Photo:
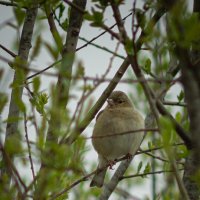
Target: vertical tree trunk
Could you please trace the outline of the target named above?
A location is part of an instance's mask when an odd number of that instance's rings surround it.
[[[200,57],[200,51],[195,51],[193,50],[190,55],[190,56],[183,60],[182,75],[182,82],[184,86],[185,93],[185,97],[187,102],[190,121],[190,130],[191,136],[193,143],[193,148],[190,152],[189,156],[187,157],[185,165],[185,169],[183,178],[184,184],[188,192],[189,196],[191,200],[198,200],[200,196],[200,189],[199,180],[195,179],[195,177],[199,177],[200,167],[200,111],[200,62],[196,62]],[[196,12],[200,15],[200,0],[194,0],[194,5],[193,9],[194,13]],[[191,60],[192,64],[187,60]],[[200,41],[197,42],[200,44]],[[184,57],[184,55],[181,56]]]
[[[9,122],[7,123],[6,132],[5,143],[4,145],[6,149],[8,147],[9,141],[13,139],[14,136],[16,138],[15,139],[19,140],[17,133],[19,121],[18,119],[20,114],[20,108],[21,110],[24,108],[20,107],[20,103],[22,100],[23,87],[22,86],[24,82],[24,71],[23,67],[27,67],[28,56],[31,48],[31,44],[32,36],[38,9],[36,5],[33,6],[35,7],[29,8],[27,9],[24,23],[20,40],[18,55],[17,60],[18,58],[18,63],[14,64],[15,72],[14,76],[13,83],[17,83],[17,86],[12,89],[9,109],[8,118],[13,118],[16,120],[13,122]],[[7,166],[6,159],[3,158],[4,167],[1,170],[1,176],[2,176],[6,173],[9,177],[8,182],[10,182],[11,176],[10,178],[9,173],[7,170]],[[9,151],[6,152],[9,153]],[[19,68],[22,67],[21,69]]]

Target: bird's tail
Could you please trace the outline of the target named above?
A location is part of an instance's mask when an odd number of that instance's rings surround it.
[[[94,186],[98,187],[102,187],[102,186],[104,182],[105,175],[107,170],[107,168],[100,171],[99,169],[99,171],[97,170],[96,174],[94,176],[90,184],[90,187],[94,187]]]

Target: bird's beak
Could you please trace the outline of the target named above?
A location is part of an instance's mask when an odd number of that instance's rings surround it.
[[[113,99],[107,99],[107,102],[109,106],[114,106],[114,102]]]

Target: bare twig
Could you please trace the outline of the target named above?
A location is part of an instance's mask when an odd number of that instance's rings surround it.
[[[117,53],[110,50],[104,46],[101,46],[91,42],[88,42],[90,41],[82,37],[79,37],[79,39],[88,43],[88,44],[93,46],[97,48],[112,54],[113,55],[119,58],[124,59],[125,59],[125,57],[119,54],[117,54]]]
[[[150,172],[145,173],[137,174],[125,176],[122,176],[120,179],[120,181],[124,179],[132,178],[139,177],[143,177],[149,175],[157,174],[166,173],[172,173],[175,171],[173,170],[162,170],[158,171]],[[184,169],[179,169],[179,171],[182,171]]]
[[[30,69],[28,70],[36,71],[36,73],[27,77],[26,80],[28,80],[32,78],[41,74],[54,66],[60,63],[62,60],[59,60],[55,62],[50,65],[42,70],[37,70],[28,68]],[[58,74],[49,73],[48,75],[58,76]]]
[[[78,48],[77,49],[76,51],[78,51],[90,44],[97,39],[106,33],[107,33],[107,31],[103,31],[103,32],[96,36],[92,39],[90,40],[85,44]],[[132,13],[129,13],[128,15],[123,18],[123,21],[127,20],[126,19],[132,15]],[[109,27],[109,29],[113,29],[117,24],[113,24],[113,25]]]
[[[142,132],[147,131],[145,132],[150,131],[156,132],[160,130],[156,128],[147,128],[149,129],[144,128],[146,129],[141,129],[129,131],[119,133],[107,135],[103,136],[105,135],[101,136],[93,136],[85,138],[87,139],[99,139],[107,137],[119,136],[128,134],[132,134],[140,132]]]
[[[186,103],[182,102],[175,102],[163,100],[165,101],[161,102],[165,105],[174,106],[178,106],[185,107],[188,105]]]
[[[145,154],[155,159],[157,159],[164,162],[168,162],[169,164],[170,161],[166,159],[159,157],[161,156],[156,156],[150,153],[146,152],[145,153]],[[184,165],[184,163],[177,161],[175,162],[178,164]]]
[[[158,146],[160,147],[156,147],[145,150],[143,150],[140,148],[138,152],[137,151],[136,155],[150,152],[159,150],[164,148],[164,146]],[[175,146],[184,145],[184,143],[174,143],[176,144],[172,144],[171,146]]]
[[[35,175],[33,163],[31,153],[31,147],[29,142],[28,133],[27,124],[27,120],[26,113],[24,113],[24,120],[25,134],[26,141],[28,149],[29,159],[31,167],[31,171],[32,173],[33,179],[35,179]]]
[[[101,27],[103,29],[107,32],[110,33],[111,36],[121,42],[121,40],[120,35],[111,30],[110,28],[103,24]]]
[[[16,57],[17,55],[8,49],[4,46],[0,44],[0,48],[1,48],[5,51],[10,55],[13,57]]]

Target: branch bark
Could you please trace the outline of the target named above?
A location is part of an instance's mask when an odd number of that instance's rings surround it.
[[[28,56],[31,48],[31,43],[33,31],[37,14],[38,9],[35,5],[34,8],[28,8],[26,12],[26,16],[23,27],[20,41],[18,53],[18,57],[20,61],[20,64],[24,66],[25,67],[27,67],[26,64],[28,60]],[[14,118],[18,119],[20,114],[20,107],[18,103],[18,102],[23,100],[22,99],[23,87],[20,85],[23,85],[23,79],[20,79],[21,74],[24,74],[24,70],[16,68],[14,76],[13,83],[17,83],[17,87],[13,88],[11,94],[10,104],[9,109],[8,118]],[[14,135],[18,140],[17,133],[18,128],[19,120],[15,120],[17,121],[7,123],[6,132],[5,142],[4,147],[5,145],[5,151],[7,151],[7,145]],[[1,175],[3,176],[4,173],[10,174],[9,173],[6,169],[7,165],[6,159],[4,158],[5,167],[0,171],[2,171]]]

